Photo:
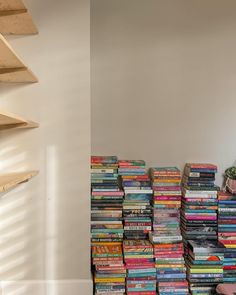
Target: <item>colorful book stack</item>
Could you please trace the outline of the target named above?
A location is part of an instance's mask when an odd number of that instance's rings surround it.
[[[186,286],[186,272],[185,263],[183,255],[183,245],[181,236],[180,231],[175,232],[169,231],[164,232],[156,232],[150,233],[150,241],[153,243],[154,249],[155,266],[157,271],[157,286],[160,294],[164,294],[168,293],[168,289],[166,285],[160,282],[171,282],[171,287],[174,288],[176,293],[181,295],[184,294],[188,294],[188,289]]]
[[[230,193],[224,192],[219,192],[218,197],[218,238],[221,243],[225,246],[224,269],[224,281],[229,283],[236,282],[236,196]]]
[[[124,233],[122,218],[122,211],[123,197],[124,193],[119,189],[118,180],[118,162],[117,157],[113,156],[92,156],[91,161],[91,184],[92,188],[91,199],[91,234],[92,242],[123,242],[123,231]]]
[[[158,167],[156,168],[151,168],[150,171],[152,181],[153,195],[153,231],[163,232],[170,231],[176,232],[180,230],[180,217],[181,195],[182,195],[181,188],[181,174],[179,169],[175,167]]]
[[[190,284],[190,288],[191,294],[195,295],[201,294],[203,295],[214,294],[216,285],[223,282],[223,270],[224,250],[224,246],[217,241],[195,240],[189,240],[188,243],[188,253],[186,257],[187,274],[187,278]]]
[[[155,263],[157,271],[157,278],[159,294],[168,294],[174,291],[178,294],[188,294],[188,285],[186,279],[186,271],[183,253],[184,252],[182,238],[180,230],[180,211],[179,211],[181,204],[181,174],[179,169],[175,167],[161,167],[150,169],[153,191],[153,231],[150,235],[150,240],[154,245],[154,251]],[[166,282],[172,282],[169,286]]]
[[[158,285],[158,292],[159,294],[168,295],[172,295],[176,293],[176,294],[180,295],[184,295],[189,294],[189,286],[187,281],[185,280],[183,281],[173,282],[169,280],[168,282],[159,282]]]
[[[119,163],[119,175],[121,176],[122,186],[125,194],[125,198],[123,204],[124,230],[125,238],[130,239],[145,239],[148,237],[148,233],[152,228],[151,215],[152,217],[152,208],[150,203],[152,198],[152,191],[151,187],[150,180],[146,172],[145,162],[141,160],[120,160]]]
[[[153,256],[153,247],[151,243],[147,240],[124,240],[123,244],[124,258],[127,271],[126,289],[127,295],[156,295],[156,271]]]
[[[95,290],[95,294],[125,294],[125,286],[126,270],[123,262],[122,243],[106,243],[102,244],[98,243],[94,243],[92,246],[92,263],[95,268],[94,280],[95,284],[94,288]]]
[[[181,227],[185,245],[187,245],[187,240],[204,239],[217,240],[217,210],[218,208],[217,193],[219,189],[214,183],[215,179],[215,174],[217,171],[217,166],[210,164],[186,164],[184,171],[183,182],[183,194],[182,201],[181,220],[182,218]]]

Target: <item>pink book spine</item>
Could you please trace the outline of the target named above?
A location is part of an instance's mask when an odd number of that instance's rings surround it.
[[[141,263],[143,265],[145,263],[149,263],[149,260],[145,258],[142,259],[138,258],[140,259],[132,258],[125,258],[126,265]]]
[[[194,216],[188,217],[187,215],[186,219],[189,220],[216,220],[216,217],[207,217],[209,216],[199,217]]]
[[[154,200],[180,200],[181,198],[181,196],[154,196]]]
[[[92,192],[92,195],[95,196],[111,196],[109,195],[114,196],[122,196],[125,194],[121,191],[113,192],[106,192],[103,191],[99,192]]]
[[[140,269],[151,268],[155,267],[155,264],[153,263],[149,264],[145,264],[143,263],[141,264],[126,264],[126,268],[131,269]]]
[[[160,254],[156,255],[158,254],[154,255],[154,258],[161,258],[159,259],[164,258],[179,258],[183,256],[179,254],[180,255],[171,254],[165,255],[167,254],[163,255],[158,255]]]

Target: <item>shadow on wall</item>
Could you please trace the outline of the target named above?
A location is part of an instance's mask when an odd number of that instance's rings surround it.
[[[0,194],[0,278],[2,291],[1,295],[23,295],[34,294],[30,288],[26,285],[20,287],[11,282],[32,279],[37,279],[42,273],[42,263],[44,256],[44,246],[42,243],[42,237],[44,233],[44,229],[42,221],[45,217],[42,215],[44,204],[44,200],[40,200],[39,196],[38,185],[39,181],[38,176],[27,183],[18,186],[9,192]],[[30,148],[31,143],[29,139],[32,135],[30,130],[9,130],[0,133],[1,140],[0,151],[0,173],[16,172],[36,169],[30,166],[26,163],[33,163],[33,165],[37,165],[34,160],[35,155]],[[25,143],[24,149],[21,147],[21,143]]]

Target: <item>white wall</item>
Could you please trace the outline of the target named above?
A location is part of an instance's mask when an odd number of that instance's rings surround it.
[[[115,154],[122,158],[140,158],[146,160],[148,165],[177,165],[183,168],[184,162],[213,162],[220,166],[218,182],[220,185],[222,171],[234,163],[236,156],[235,148],[236,142],[234,131],[235,127],[236,93],[236,61],[235,57],[236,47],[236,1],[232,0],[128,0],[92,0],[91,54],[92,61],[92,154]]]
[[[40,83],[31,85],[0,85],[0,108],[40,122],[40,129],[11,132],[1,132],[0,151],[0,172],[30,169],[40,169],[40,175],[30,182],[21,186],[0,199],[0,279],[4,288],[3,294],[26,295],[47,294],[51,295],[66,294],[91,294],[90,266],[89,225],[90,216],[89,205],[90,117],[90,55],[89,20],[90,9],[88,0],[70,0],[66,1],[58,0],[27,0],[26,4],[31,11],[40,33],[36,36],[7,37],[10,43],[16,51],[37,75]],[[25,281],[7,285],[6,281],[19,279]],[[88,287],[87,291],[79,292],[83,288]]]

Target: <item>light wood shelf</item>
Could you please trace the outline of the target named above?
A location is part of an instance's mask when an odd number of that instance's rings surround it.
[[[0,82],[26,83],[33,83],[38,81],[36,77],[27,67],[23,62],[17,55],[12,48],[8,43],[5,38],[1,35],[0,36]]]
[[[38,171],[30,171],[26,172],[10,173],[4,174],[0,174],[0,193],[9,191],[11,189],[22,183],[29,181],[30,179],[38,174]]]
[[[0,0],[0,33],[5,34],[25,35],[32,34],[37,34],[38,32],[37,28],[36,27],[28,10],[24,4],[21,0]]]
[[[17,128],[35,128],[39,127],[39,124],[33,121],[27,120],[15,115],[10,113],[4,112],[0,110],[0,130],[3,130]]]

